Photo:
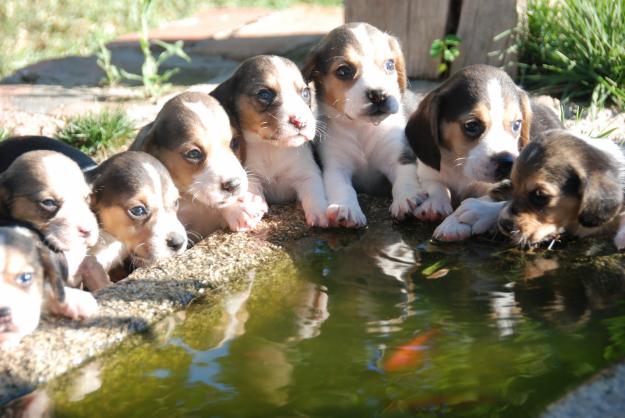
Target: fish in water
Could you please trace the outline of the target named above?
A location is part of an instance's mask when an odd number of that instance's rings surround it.
[[[396,348],[388,358],[383,363],[383,369],[388,372],[399,372],[414,369],[421,365],[423,361],[423,357],[425,350],[425,345],[438,331],[434,328],[419,335],[407,343]]]

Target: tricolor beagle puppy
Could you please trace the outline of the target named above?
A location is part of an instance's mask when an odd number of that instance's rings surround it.
[[[517,244],[523,246],[532,246],[555,239],[563,233],[580,237],[601,233],[616,231],[614,243],[619,250],[625,248],[625,156],[621,147],[608,139],[591,139],[580,137],[563,130],[551,130],[529,143],[521,153],[513,166],[509,192],[512,196],[500,213],[498,223],[499,229]]]
[[[167,169],[157,159],[146,153],[135,151],[126,151],[113,156],[86,173],[93,193],[91,206],[99,221],[101,230],[98,242],[92,251],[101,266],[107,271],[127,261],[134,267],[147,266],[159,260],[183,253],[187,245],[187,237],[183,226],[177,217],[179,194]]]
[[[324,182],[329,203],[327,214],[331,225],[357,228],[366,225],[366,218],[358,204],[357,191],[377,194],[388,189],[386,179],[391,183],[393,200],[390,210],[393,217],[400,219],[411,215],[421,201],[421,188],[417,179],[417,171],[414,155],[406,142],[404,131],[406,121],[402,104],[402,97],[407,85],[404,60],[398,41],[393,37],[366,23],[350,23],[332,30],[309,54],[303,72],[307,80],[314,80],[319,107],[321,132],[318,150],[322,165]]]
[[[493,184],[509,176],[512,165],[520,150],[527,144],[531,137],[544,130],[562,126],[556,114],[547,107],[532,103],[526,93],[514,84],[512,80],[503,70],[487,65],[472,65],[459,71],[425,97],[411,117],[406,127],[407,138],[418,158],[418,175],[427,196],[416,212],[416,216],[422,220],[439,221],[446,218],[464,198],[485,196]],[[473,211],[470,217],[465,217],[466,225],[477,228],[465,231],[462,223],[455,217],[444,223],[435,232],[434,237],[445,240],[462,239],[493,222],[493,216],[483,219]],[[494,213],[494,219],[500,207],[484,210]]]
[[[63,253],[53,251],[41,241],[39,234],[29,227],[18,225],[0,226],[0,348],[16,345],[25,336],[34,331],[38,324],[43,308],[54,313],[76,319],[86,318],[96,314],[98,307],[96,301],[90,293],[81,290],[65,287],[65,281],[68,277],[67,263]]]
[[[251,58],[243,62],[231,77],[220,85],[211,93],[228,112],[235,134],[235,139],[241,142],[240,156],[249,175],[249,189],[252,194],[261,197],[261,202],[280,203],[297,199],[301,202],[308,225],[326,227],[328,223],[326,215],[327,203],[320,170],[314,159],[310,142],[315,138],[316,122],[312,109],[312,94],[295,63],[285,58],[265,55]]]
[[[67,259],[69,274],[69,284],[77,287],[80,283],[78,270],[89,248],[96,244],[98,236],[98,226],[97,221],[89,206],[91,190],[87,183],[79,166],[71,159],[55,151],[41,150],[26,152],[21,155],[13,154],[14,148],[10,146],[16,141],[22,146],[21,139],[8,139],[0,145],[0,154],[4,160],[0,169],[5,169],[0,175],[0,218],[21,221],[32,225],[41,232],[47,244],[58,251],[62,251]],[[9,156],[15,157],[13,161],[8,160]]]
[[[167,167],[181,195],[180,207],[178,215],[190,235],[200,239],[216,229],[228,225],[232,231],[241,231],[253,228],[267,209],[255,211],[248,203],[246,196],[248,185],[247,175],[230,146],[232,138],[232,132],[228,116],[217,100],[207,94],[198,92],[184,92],[167,101],[154,121],[142,128],[130,148],[131,150],[144,151],[154,156]]]

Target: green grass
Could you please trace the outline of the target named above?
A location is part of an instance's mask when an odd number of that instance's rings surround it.
[[[98,114],[90,114],[72,117],[67,120],[65,127],[58,130],[55,136],[59,139],[75,147],[97,159],[103,159],[117,150],[122,146],[134,135],[135,131],[133,124],[122,110],[106,110]]]
[[[40,60],[78,54],[90,54],[99,49],[99,43],[109,41],[122,34],[139,31],[139,25],[135,0],[110,0],[102,1],[80,0],[0,0],[0,78],[8,75],[18,69]],[[328,5],[341,5],[341,0],[169,0],[157,0],[151,17],[150,26],[154,27],[165,22],[189,16],[201,8],[228,6],[284,7],[297,3],[312,3]]]
[[[528,0],[527,26],[518,33],[517,47],[523,85],[531,89],[536,89],[544,93],[561,95],[564,99],[587,100],[594,106],[614,105],[621,109],[625,109],[625,0]]]

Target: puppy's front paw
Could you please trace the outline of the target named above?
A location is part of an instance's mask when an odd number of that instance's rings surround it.
[[[393,200],[389,210],[392,216],[398,220],[402,220],[409,216],[415,216],[418,208],[427,198],[427,194],[416,194],[412,196],[401,196]]]
[[[54,310],[57,314],[65,316],[75,320],[88,318],[96,314],[98,310],[98,305],[96,300],[91,293],[77,289],[65,287],[65,302],[59,305],[57,309]]]
[[[331,204],[327,209],[327,218],[330,226],[338,227],[359,228],[366,225],[366,217],[358,205],[354,206]]]
[[[309,210],[304,209],[307,225],[310,227],[316,227],[327,228],[329,225],[328,219],[327,212],[324,208],[317,208],[313,209],[307,209]]]
[[[254,229],[268,210],[267,203],[263,197],[254,193],[247,192],[234,204],[226,208],[224,208],[222,212],[230,230],[237,232],[248,231]]]
[[[430,196],[417,208],[416,207],[415,215],[419,220],[434,222],[442,220],[451,214],[453,210],[451,203],[448,199],[434,198]]]
[[[435,230],[433,234],[433,238],[440,241],[460,241],[468,239],[472,234],[471,225],[461,222],[458,218],[455,213],[454,213],[443,220],[443,221]]]

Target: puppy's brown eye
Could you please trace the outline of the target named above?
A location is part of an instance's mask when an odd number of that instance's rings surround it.
[[[129,214],[131,218],[140,220],[145,218],[149,215],[149,211],[148,210],[145,206],[141,205],[138,205],[128,210],[128,214]]]
[[[462,127],[463,130],[466,135],[471,138],[476,138],[480,136],[484,131],[484,127],[482,123],[478,120],[471,120],[464,123]]]
[[[32,282],[33,278],[33,274],[31,273],[23,273],[19,275],[18,275],[15,280],[18,285],[25,287],[29,286]]]
[[[350,65],[346,64],[342,64],[337,68],[335,72],[337,77],[342,80],[350,80],[354,78],[356,71],[354,67]]]
[[[536,189],[529,193],[528,198],[531,204],[538,208],[540,208],[546,206],[549,202],[551,198],[541,190],[540,189]]]
[[[396,68],[394,60],[390,59],[386,61],[385,60],[384,67],[387,72],[391,72],[395,71]]]
[[[276,96],[276,94],[272,91],[268,89],[262,89],[257,92],[256,97],[259,101],[263,103],[268,105],[272,103],[274,100]]]
[[[184,153],[184,157],[192,162],[197,162],[203,159],[203,153],[199,149],[195,148]]]
[[[40,207],[49,212],[53,212],[59,209],[60,204],[57,200],[49,198],[48,199],[44,199],[39,202]]]
[[[308,87],[304,87],[301,92],[301,97],[307,102],[309,101],[311,97],[311,93],[309,88]]]
[[[516,133],[519,131],[522,125],[522,120],[518,120],[514,122],[513,121],[512,127],[512,131]]]

